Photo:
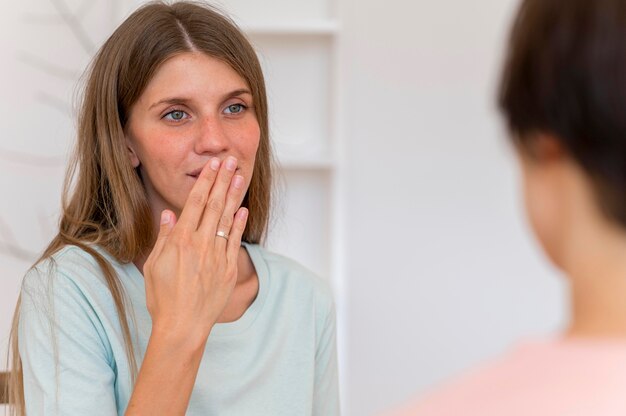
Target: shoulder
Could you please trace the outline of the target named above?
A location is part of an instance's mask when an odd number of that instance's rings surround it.
[[[31,267],[26,274],[25,279],[25,284],[36,283],[40,280],[49,278],[53,276],[62,275],[70,278],[74,278],[78,276],[84,276],[86,272],[91,275],[95,275],[102,274],[94,257],[78,246],[69,245],[62,248],[50,256],[42,259]]]
[[[510,356],[502,359],[496,359],[482,363],[429,389],[413,398],[403,405],[384,414],[384,416],[407,416],[417,414],[428,416],[449,416],[457,414],[477,414],[492,415],[493,400],[501,400],[503,396],[509,394],[508,384],[517,379],[516,375],[511,373],[509,369]],[[499,389],[499,394],[494,396],[494,389]],[[482,407],[483,414],[476,406]]]
[[[555,414],[568,414],[574,401],[582,408],[592,403],[597,406],[614,402],[614,397],[621,397],[626,376],[626,346],[611,348],[585,348],[546,341],[519,344],[498,358],[491,360],[427,393],[397,413],[389,413],[395,416],[414,414],[430,415],[482,414],[487,415],[511,414],[511,409],[516,409],[516,414],[550,415]],[[600,411],[596,414],[614,414]]]
[[[49,257],[42,259],[27,271],[24,277],[22,285],[22,295],[37,297],[43,293],[56,296],[68,292],[97,292],[108,293],[106,281],[103,270],[94,256],[78,246],[69,245],[64,247]],[[102,256],[102,259],[116,269],[117,263],[101,249],[95,249],[96,253]]]

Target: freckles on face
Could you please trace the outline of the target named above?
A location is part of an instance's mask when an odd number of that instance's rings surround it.
[[[191,175],[201,169],[213,156],[223,160],[230,156],[238,158],[238,172],[249,185],[260,138],[260,129],[254,110],[253,98],[246,82],[231,68],[221,61],[200,53],[184,53],[168,59],[159,69],[131,110],[127,130],[129,156],[135,167],[139,167],[150,204],[155,212],[167,208],[180,212],[196,179]]]

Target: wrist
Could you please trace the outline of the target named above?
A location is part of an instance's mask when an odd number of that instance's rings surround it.
[[[194,354],[203,352],[211,329],[212,325],[208,329],[189,328],[183,329],[176,326],[153,324],[150,339],[150,343],[156,344],[161,348],[177,354],[184,353]]]

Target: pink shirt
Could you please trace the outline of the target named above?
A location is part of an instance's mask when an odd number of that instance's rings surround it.
[[[426,416],[579,416],[626,416],[626,342],[598,341],[575,339],[562,339],[523,344],[498,360],[483,366],[457,379],[426,395],[420,400],[386,415],[393,416],[421,415]]]

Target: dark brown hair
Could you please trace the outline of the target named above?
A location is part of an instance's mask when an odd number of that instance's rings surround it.
[[[502,77],[499,95],[499,104],[514,138],[523,148],[527,148],[533,133],[541,132],[553,135],[573,159],[582,167],[592,180],[599,205],[608,218],[626,227],[626,2],[622,0],[524,0],[519,10],[512,30],[508,54]]]
[[[91,245],[99,245],[121,263],[127,263],[150,251],[154,235],[151,213],[141,179],[131,164],[126,148],[124,130],[129,112],[161,64],[175,55],[186,52],[199,52],[224,61],[246,81],[252,93],[255,113],[260,129],[260,141],[251,182],[243,203],[250,212],[243,240],[256,244],[263,240],[268,225],[272,177],[272,159],[269,138],[266,91],[261,67],[254,50],[244,35],[231,20],[210,6],[189,2],[179,2],[169,5],[158,1],[143,5],[122,23],[100,49],[88,70],[78,123],[77,146],[66,176],[59,232],[33,267],[69,244],[79,246],[93,256],[102,270],[119,314],[133,379],[137,371],[124,290],[111,265]],[[18,353],[17,327],[19,320],[19,299],[11,332],[9,397],[11,414],[24,416],[25,409],[21,360]]]

